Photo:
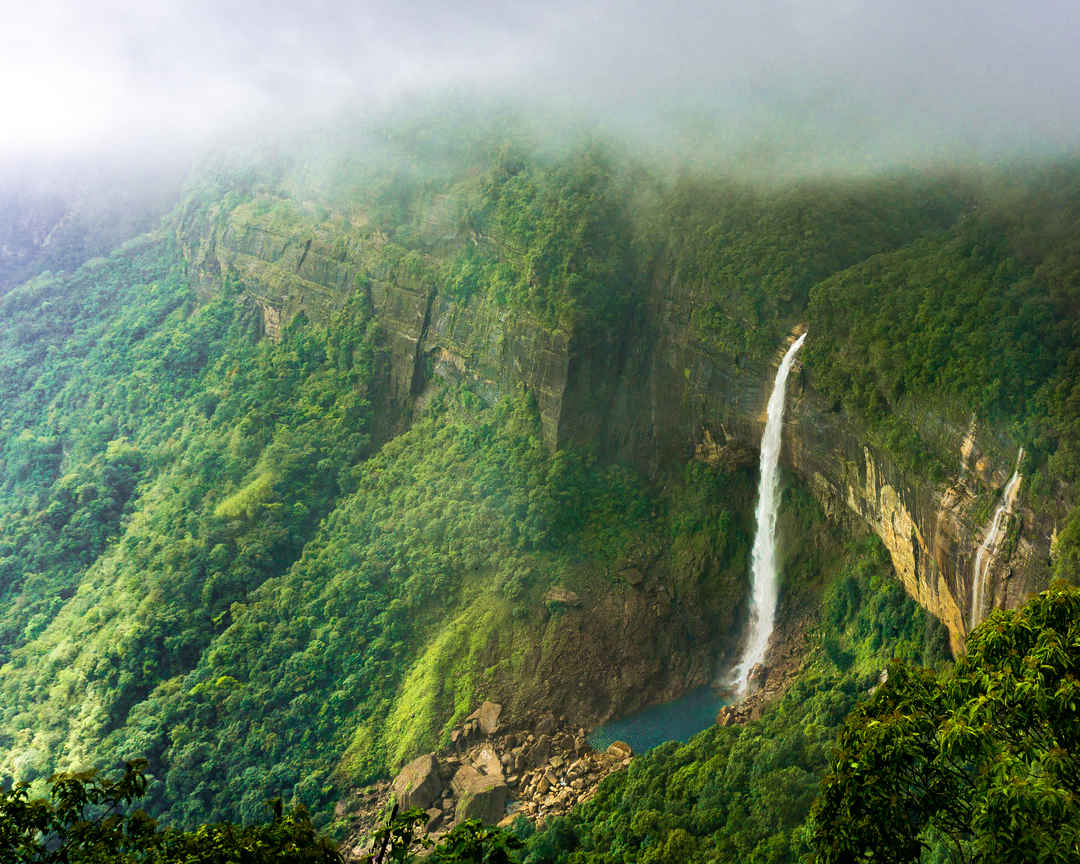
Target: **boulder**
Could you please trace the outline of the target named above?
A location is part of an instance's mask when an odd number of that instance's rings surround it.
[[[458,800],[456,811],[456,820],[478,819],[487,824],[497,824],[504,816],[508,790],[502,777],[484,775],[469,766],[462,766],[451,781],[451,786]]]
[[[623,741],[614,741],[605,751],[607,755],[615,758],[621,760],[631,757],[633,753],[632,749],[629,744]]]
[[[530,760],[534,766],[539,766],[545,763],[548,759],[551,753],[551,740],[549,736],[543,734],[539,736],[530,753]]]
[[[392,792],[402,810],[418,808],[427,810],[434,802],[442,789],[442,782],[440,778],[438,762],[433,754],[426,754],[415,759],[404,767],[392,783]]]
[[[474,758],[474,766],[485,775],[502,777],[503,773],[503,769],[502,762],[493,748],[485,745],[481,748]]]
[[[488,701],[484,701],[481,706],[463,720],[459,740],[463,741],[474,736],[478,733],[485,736],[492,736],[497,732],[502,708],[500,704]],[[454,741],[452,732],[451,740]]]
[[[499,725],[499,720],[502,709],[500,704],[488,701],[484,701],[480,707],[474,714],[478,727],[482,733],[487,736],[491,736],[495,734]]]

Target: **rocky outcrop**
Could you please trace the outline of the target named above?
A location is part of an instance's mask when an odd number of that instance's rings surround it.
[[[788,433],[790,465],[810,481],[811,489],[831,514],[855,516],[872,529],[888,550],[897,576],[912,597],[947,626],[954,651],[960,650],[969,628],[968,614],[974,582],[975,553],[999,492],[1011,473],[1015,455],[1012,443],[995,437],[991,429],[981,429],[974,421],[945,423],[937,417],[936,442],[941,452],[954,454],[955,470],[937,482],[915,471],[902,469],[880,451],[862,442],[840,415],[823,412],[811,386],[797,394]],[[1048,583],[1049,540],[1053,524],[1052,514],[1037,515],[1028,508],[1013,523],[1015,543],[990,563],[988,585],[995,606],[1014,607]]]
[[[629,764],[634,755],[626,742],[615,742],[603,753],[594,752],[585,738],[585,731],[552,714],[535,715],[529,724],[511,727],[499,726],[500,704],[486,702],[450,733],[451,744],[436,753],[423,755],[405,767],[391,786],[380,784],[355,790],[338,804],[334,812],[354,827],[341,848],[347,860],[354,860],[370,849],[370,836],[387,807],[387,795],[392,795],[402,810],[417,806],[427,811],[426,835],[436,841],[455,825],[468,818],[505,826],[520,816],[541,825],[593,796],[603,778]]]
[[[418,757],[404,767],[392,783],[391,790],[396,800],[403,810],[418,808],[427,810],[435,801],[442,786],[438,763],[434,756],[427,754]]]
[[[408,422],[414,406],[434,380],[466,378],[490,399],[523,386],[535,396],[546,440],[557,441],[572,352],[569,335],[531,316],[477,300],[461,304],[439,292],[433,275],[437,266],[418,255],[413,265],[402,265],[384,253],[385,236],[340,217],[319,216],[323,208],[265,195],[229,211],[193,207],[179,218],[175,232],[191,269],[209,290],[218,290],[223,279],[240,283],[262,311],[266,335],[276,339],[282,327],[302,313],[312,320],[327,320],[359,291],[366,295],[368,309],[382,328],[384,344],[383,386],[377,395],[374,436],[380,442],[401,431]]]
[[[545,593],[544,598],[545,602],[569,607],[579,607],[583,606],[580,596],[575,592],[569,590],[561,586],[554,586]]]
[[[456,799],[455,820],[459,822],[468,819],[477,819],[488,824],[495,824],[504,817],[508,788],[500,771],[494,774],[483,774],[468,765],[462,765],[452,779],[451,788]]]

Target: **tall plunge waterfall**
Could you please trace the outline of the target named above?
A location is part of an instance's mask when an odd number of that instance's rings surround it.
[[[1020,478],[1020,466],[1025,452],[1021,446],[1017,459],[1016,467],[1004,490],[999,504],[994,513],[991,521],[976,553],[972,578],[972,598],[969,629],[974,629],[983,619],[985,612],[986,576],[993,556],[996,552],[1000,541],[999,537],[1004,519],[1011,511],[1014,505]]]
[[[752,576],[749,638],[740,661],[734,671],[733,680],[740,694],[745,695],[749,688],[749,675],[756,665],[763,662],[774,627],[779,588],[776,560],[776,523],[780,497],[779,462],[787,380],[796,354],[806,338],[805,332],[790,346],[779,366],[767,409],[767,420],[760,450],[760,468],[759,491],[756,509],[756,529],[752,552]]]

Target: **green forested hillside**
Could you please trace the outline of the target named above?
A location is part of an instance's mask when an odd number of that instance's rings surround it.
[[[212,814],[258,820],[267,796],[292,793],[321,809],[343,784],[376,777],[424,746],[496,684],[509,688],[545,637],[543,592],[555,582],[583,592],[609,583],[613,564],[628,551],[660,543],[676,572],[694,573],[706,560],[715,581],[699,592],[727,616],[746,568],[745,516],[724,510],[709,484],[748,507],[750,474],[712,480],[699,470],[680,482],[685,502],[656,497],[630,470],[598,465],[587,453],[551,452],[541,443],[535,409],[524,395],[490,407],[468,391],[447,390],[410,429],[367,462],[371,354],[378,327],[366,319],[363,291],[325,326],[297,321],[277,344],[259,337],[259,316],[241,292],[199,301],[163,240],[144,243],[64,279],[26,286],[4,300],[11,334],[38,326],[59,346],[16,353],[25,342],[12,338],[7,464],[3,704],[4,771],[18,781],[42,778],[57,768],[137,755],[150,759],[152,809],[186,824]]]
[[[537,403],[566,395],[520,386],[535,367],[565,365],[540,381],[554,389],[601,347],[629,356],[668,325],[718,367],[765,364],[797,323],[809,325],[802,384],[911,476],[936,481],[956,458],[925,433],[928,412],[981,419],[1002,439],[1024,444],[1032,497],[1058,516],[1072,506],[1080,443],[1079,171],[1067,166],[990,181],[951,178],[826,181],[769,189],[689,176],[670,181],[596,144],[553,157],[493,143],[427,172],[418,160],[327,194],[304,191],[297,171],[218,177],[195,190],[162,229],[66,275],[39,275],[0,298],[0,780],[43,782],[54,769],[149,759],[148,808],[176,823],[261,819],[266,797],[302,800],[325,825],[340,794],[435,746],[484,697],[560,710],[567,700],[592,721],[689,681],[690,659],[708,676],[735,648],[744,617],[757,441],[723,441],[714,417],[696,418],[679,451],[652,464],[609,464],[588,446],[553,446]],[[776,709],[743,729],[711,729],[685,747],[666,746],[609,782],[594,803],[530,841],[534,860],[789,860],[838,724],[892,653],[936,659],[940,640],[894,583],[880,548],[865,542],[836,555],[840,519],[828,527],[802,480],[790,479],[785,602],[810,612],[829,581],[809,669]],[[689,394],[649,394],[635,381],[622,415],[642,419],[618,436],[640,435],[659,409],[690,414]],[[426,337],[436,298],[447,305],[449,326],[483,321],[448,361]],[[1080,514],[1055,524],[1054,568],[1080,557]],[[515,321],[552,337],[531,355],[505,348]],[[672,284],[690,296],[684,321],[663,318]],[[415,309],[375,303],[386,286],[407,287]],[[275,295],[296,284],[324,292],[305,306]],[[316,248],[325,272],[348,283],[317,284],[307,254]],[[230,242],[238,265],[220,270],[215,244]],[[290,313],[272,333],[267,311],[276,301]],[[636,693],[604,664],[625,664]],[[501,379],[469,352],[502,361]],[[698,447],[711,427],[716,453]]]
[[[796,321],[805,320],[812,287],[820,281],[874,255],[902,247],[920,238],[941,236],[971,204],[971,190],[966,183],[903,178],[871,182],[811,181],[775,189],[761,189],[731,181],[721,182],[688,178],[671,188],[646,232],[653,242],[662,237],[665,275],[697,286],[702,296],[692,322],[710,348],[728,355],[770,356]],[[819,323],[814,318],[815,340]]]
[[[347,472],[367,448],[367,323],[358,309],[333,328],[303,328],[276,346],[260,340],[249,305],[227,292],[211,302],[197,303],[168,242],[144,243],[81,271],[74,279],[30,284],[4,298],[4,320],[16,334],[37,327],[46,338],[32,344],[13,339],[3,380],[16,383],[5,396],[5,455],[3,709],[6,768],[16,779],[33,779],[62,764],[96,761],[99,744],[158,683],[189,672],[214,635],[226,626],[231,604],[292,561],[349,480]]]
[[[957,410],[1004,423],[1024,445],[1033,465],[1045,473],[1045,490],[1057,479],[1075,482],[1080,462],[1078,367],[1080,363],[1080,234],[1080,172],[1062,166],[1013,184],[991,187],[979,207],[946,234],[870,260],[821,283],[812,290],[806,314],[816,332],[806,351],[816,386],[876,430],[881,444],[910,461],[934,464],[941,460],[930,442],[918,441],[903,419],[909,407],[944,397]]]

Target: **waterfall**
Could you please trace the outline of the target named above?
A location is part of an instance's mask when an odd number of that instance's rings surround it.
[[[752,575],[749,637],[742,656],[734,672],[734,682],[741,695],[749,690],[749,676],[754,667],[764,660],[773,629],[778,596],[778,581],[775,534],[780,493],[779,482],[779,458],[787,379],[796,354],[806,338],[805,332],[788,349],[779,366],[767,409],[767,420],[760,448],[760,474],[758,499],[755,512],[756,528],[752,551]]]
[[[1005,516],[1010,513],[1014,504],[1020,479],[1020,465],[1025,451],[1021,446],[1017,459],[1016,467],[1003,492],[1001,500],[993,515],[992,519],[976,552],[972,580],[972,596],[969,631],[980,623],[984,614],[986,577],[990,562],[997,549],[1000,533]]]

